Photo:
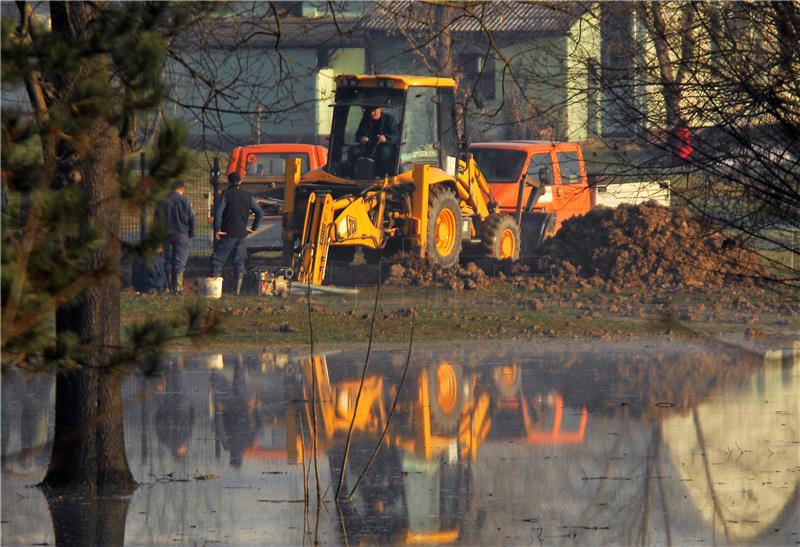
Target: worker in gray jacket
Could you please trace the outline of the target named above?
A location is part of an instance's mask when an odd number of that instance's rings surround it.
[[[233,253],[234,272],[236,281],[235,294],[240,294],[244,276],[246,256],[246,238],[258,229],[262,221],[263,213],[255,198],[241,188],[241,177],[236,171],[228,175],[229,186],[223,193],[216,208],[214,216],[214,248],[210,263],[212,277],[222,277],[222,269],[229,256]],[[248,219],[251,211],[255,217],[251,228],[248,228]]]
[[[195,236],[195,216],[188,198],[184,196],[186,186],[182,180],[176,180],[171,193],[156,206],[155,217],[166,234],[163,244],[168,288],[173,294],[180,294],[183,288],[184,274],[189,255],[190,245],[189,239]]]

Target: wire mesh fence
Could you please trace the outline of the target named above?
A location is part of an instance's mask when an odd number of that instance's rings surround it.
[[[211,214],[213,199],[213,190],[208,172],[204,166],[194,166],[183,177],[186,187],[184,195],[189,199],[196,218],[196,230],[195,237],[190,240],[190,256],[204,256],[210,254],[213,246]],[[140,243],[143,235],[153,226],[154,206],[128,207],[122,213],[122,238],[125,243],[134,245]],[[140,176],[140,171],[136,170],[133,175]]]

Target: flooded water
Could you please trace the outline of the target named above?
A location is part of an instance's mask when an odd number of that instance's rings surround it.
[[[564,349],[567,345],[516,347],[514,352],[466,347],[456,350],[415,349],[408,366],[405,351],[373,353],[360,391],[364,354],[359,352],[326,353],[311,359],[301,354],[189,354],[172,357],[159,378],[130,377],[124,386],[127,456],[139,487],[131,497],[104,501],[100,506],[74,505],[66,517],[54,515],[36,484],[45,474],[52,434],[54,389],[52,380],[6,371],[2,383],[2,544],[55,544],[54,517],[84,526],[88,521],[117,531],[127,544],[390,544],[405,543],[629,545],[649,544],[795,544],[799,543],[800,411],[800,343],[770,350],[744,350],[721,343],[671,346],[662,341],[645,346],[601,344]],[[341,503],[333,503],[341,481]]]

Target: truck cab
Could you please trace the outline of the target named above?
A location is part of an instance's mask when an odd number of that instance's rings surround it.
[[[490,186],[501,211],[514,215],[519,212],[548,214],[550,219],[544,235],[550,236],[557,232],[565,220],[571,217],[586,214],[591,210],[591,198],[582,150],[578,143],[525,140],[473,143],[470,148],[477,164]]]
[[[283,203],[283,187],[286,159],[300,159],[301,174],[323,167],[327,162],[327,148],[316,145],[297,143],[272,143],[270,144],[256,144],[237,147],[232,151],[226,172],[226,176],[237,171],[242,178],[242,187],[255,197],[264,212],[263,222],[258,230],[247,239],[247,251],[252,252],[279,250],[283,249],[281,216]]]

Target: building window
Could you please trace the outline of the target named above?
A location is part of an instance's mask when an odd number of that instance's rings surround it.
[[[493,57],[478,53],[469,53],[460,56],[459,61],[463,74],[461,79],[460,86],[475,102],[480,107],[484,101],[494,101],[496,97],[495,88],[495,61]]]
[[[587,79],[587,138],[599,137],[600,132],[600,117],[599,113],[600,105],[600,68],[598,62],[594,59],[589,59],[587,62],[588,81]]]

